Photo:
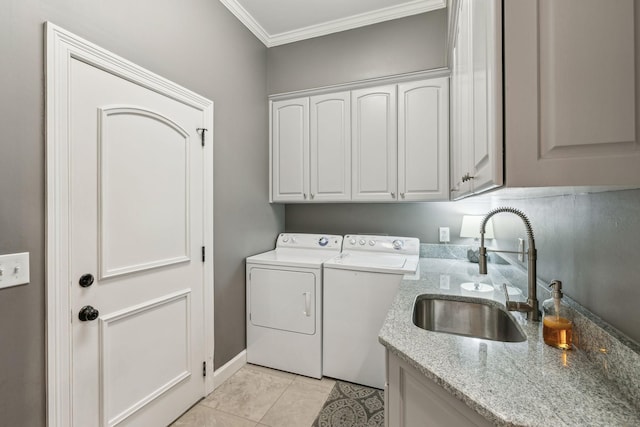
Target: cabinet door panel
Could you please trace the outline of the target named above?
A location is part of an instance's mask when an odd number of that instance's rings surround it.
[[[635,29],[639,26],[640,9],[633,0],[606,2],[591,0],[565,0],[561,2],[547,0],[525,1],[505,1],[505,132],[507,163],[507,182],[509,186],[567,186],[640,185],[640,137],[638,133],[640,93],[640,69],[635,65],[640,54],[640,33]]]
[[[502,95],[501,6],[499,0],[460,0],[458,14],[458,27],[453,51],[452,66],[452,165],[453,171],[451,197],[455,199],[478,193],[503,185],[503,174]]]
[[[473,179],[471,183],[474,193],[480,192],[503,185],[503,150],[502,119],[502,96],[501,11],[500,2],[496,0],[467,0],[471,24],[471,101],[473,108],[471,127],[473,136],[472,173]]]
[[[398,88],[398,184],[399,200],[415,201],[420,200],[448,200],[449,195],[448,180],[448,151],[449,103],[448,78],[444,77],[425,81],[400,84]]]
[[[400,359],[394,354],[387,351],[387,408],[386,417],[389,427],[410,427],[426,425],[432,427],[462,427],[473,426],[486,427],[494,425],[478,414],[446,390]]]
[[[310,199],[317,201],[340,201],[349,200],[351,196],[351,128],[350,91],[333,94],[314,96],[310,97],[310,127],[311,131],[310,144]]]
[[[396,85],[364,89],[352,91],[352,151],[353,155],[352,168],[352,200],[367,201],[386,201],[395,200],[397,183],[397,132],[396,99]]]
[[[540,87],[542,148],[540,157],[572,156],[586,154],[599,144],[607,144],[609,150],[625,149],[618,144],[635,140],[634,47],[634,2],[630,0],[617,1],[615,5],[591,0],[557,2],[541,1],[539,10],[540,60]],[[604,25],[607,31],[599,30]]]
[[[471,58],[469,2],[461,0],[458,4],[458,24],[452,56],[452,76],[451,85],[452,97],[451,126],[451,155],[452,159],[451,166],[451,199],[457,199],[470,195],[472,191],[471,182],[463,177],[471,175],[472,170],[471,153],[473,149],[471,119],[472,115],[471,92]]]
[[[309,191],[308,175],[309,155],[309,139],[308,122],[309,102],[308,98],[273,102],[272,107],[272,173],[273,201],[301,201],[306,199]]]

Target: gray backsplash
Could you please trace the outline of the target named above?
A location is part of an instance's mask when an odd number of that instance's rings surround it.
[[[636,307],[640,297],[640,224],[640,190],[611,191],[595,193],[583,193],[579,188],[566,195],[547,195],[541,190],[521,189],[517,191],[496,192],[489,195],[453,202],[364,204],[303,204],[286,206],[285,231],[345,234],[352,233],[368,233],[418,237],[422,243],[438,244],[438,227],[445,226],[451,229],[451,241],[449,245],[477,245],[473,240],[458,238],[463,214],[483,214],[498,206],[511,206],[523,210],[531,220],[538,251],[538,278],[548,282],[554,279],[562,280],[566,294],[604,320],[635,340],[640,342],[640,311]],[[522,221],[514,215],[500,214],[493,217],[496,238],[488,242],[488,246],[511,250],[516,250],[517,237],[526,237]]]

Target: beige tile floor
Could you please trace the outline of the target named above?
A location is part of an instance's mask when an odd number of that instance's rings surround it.
[[[258,426],[275,427],[309,427],[315,419],[336,381],[325,378],[319,380],[253,365],[247,364],[212,393],[193,407],[175,422],[171,427],[254,427]]]

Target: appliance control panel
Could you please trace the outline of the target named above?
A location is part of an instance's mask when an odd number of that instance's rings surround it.
[[[410,255],[419,255],[419,239],[408,237],[385,236],[365,235],[345,235],[344,240],[343,253],[351,250],[358,251],[380,252],[395,253]]]
[[[278,237],[276,245],[277,248],[288,248],[311,249],[322,249],[341,250],[344,237],[336,235],[307,234],[295,233],[281,233]]]

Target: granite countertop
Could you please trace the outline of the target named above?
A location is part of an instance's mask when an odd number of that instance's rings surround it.
[[[496,425],[515,426],[557,426],[561,425],[590,426],[640,426],[640,411],[636,393],[639,386],[635,380],[639,370],[633,365],[629,385],[611,380],[607,372],[607,359],[603,370],[586,351],[577,348],[571,351],[564,351],[545,345],[542,339],[542,322],[529,322],[519,313],[512,313],[527,336],[527,341],[519,343],[506,343],[428,331],[417,327],[411,322],[414,299],[420,294],[453,295],[463,299],[479,294],[498,303],[505,303],[500,285],[504,282],[526,289],[526,275],[515,271],[515,266],[490,264],[488,276],[478,276],[478,265],[464,260],[420,258],[420,279],[403,281],[379,335],[380,342],[392,352]],[[462,290],[460,284],[474,279],[495,287],[495,291],[478,293]]]

